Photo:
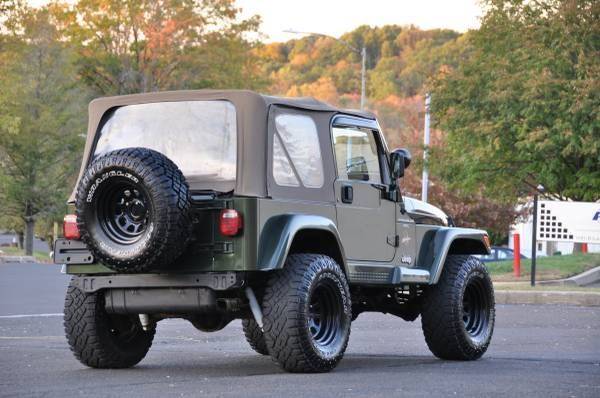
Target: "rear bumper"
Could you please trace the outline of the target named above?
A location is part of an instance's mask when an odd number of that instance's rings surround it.
[[[245,285],[245,274],[242,272],[204,272],[206,273],[186,274],[126,274],[104,275],[73,275],[72,285],[87,293],[91,293],[105,289],[152,289],[165,288],[174,289],[197,288],[207,288],[218,291],[230,290],[240,288]]]
[[[104,296],[106,311],[110,313],[123,314],[187,314],[206,313],[229,310],[229,303],[236,302],[235,308],[239,308],[239,299],[228,299],[238,297],[242,287],[246,284],[244,272],[227,272],[223,273],[171,274],[91,275],[74,275],[70,284],[89,294],[97,293]]]

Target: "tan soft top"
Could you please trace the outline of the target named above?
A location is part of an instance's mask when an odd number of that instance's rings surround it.
[[[107,112],[117,107],[146,103],[203,100],[223,100],[230,101],[236,107],[237,125],[237,174],[234,192],[239,195],[263,197],[267,195],[267,187],[265,175],[267,171],[268,116],[270,107],[274,105],[321,113],[328,113],[332,116],[339,113],[371,119],[376,119],[372,113],[338,109],[326,103],[318,101],[313,98],[288,98],[264,95],[246,90],[187,90],[179,91],[156,92],[100,98],[92,101],[89,106],[89,118],[87,135],[82,162],[77,182],[68,202],[72,204],[75,200],[76,187],[88,164],[94,151],[97,135],[104,121]],[[328,136],[321,138],[329,140],[329,123],[325,126],[323,120],[319,129],[319,134]],[[190,186],[192,190],[199,187]]]

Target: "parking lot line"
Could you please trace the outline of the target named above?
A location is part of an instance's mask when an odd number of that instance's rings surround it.
[[[45,314],[28,314],[8,315],[0,315],[0,319],[8,319],[25,318],[46,317],[61,317],[64,315],[61,313],[47,313]]]

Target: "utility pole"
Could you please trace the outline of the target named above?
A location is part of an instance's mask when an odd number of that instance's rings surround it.
[[[363,45],[361,52],[362,59],[361,80],[361,94],[360,109],[364,111],[366,96],[366,47]]]
[[[346,41],[332,36],[321,33],[313,32],[309,32],[297,31],[292,29],[288,29],[283,31],[283,32],[287,33],[318,36],[331,38],[341,43],[354,52],[361,56],[361,88],[360,109],[364,110],[366,103],[366,48],[364,44],[360,50]]]
[[[425,98],[425,111],[424,134],[424,143],[423,162],[422,185],[422,191],[421,200],[427,203],[428,199],[428,155],[430,140],[430,94],[428,93]]]

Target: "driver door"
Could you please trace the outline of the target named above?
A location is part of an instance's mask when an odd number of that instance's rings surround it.
[[[382,190],[387,179],[388,166],[383,145],[377,129],[348,125],[336,125],[334,120],[332,136],[336,161],[337,177],[334,185],[336,200],[337,223],[345,254],[349,260],[362,261],[375,261],[388,262],[393,260],[396,252],[396,203],[383,198]]]

